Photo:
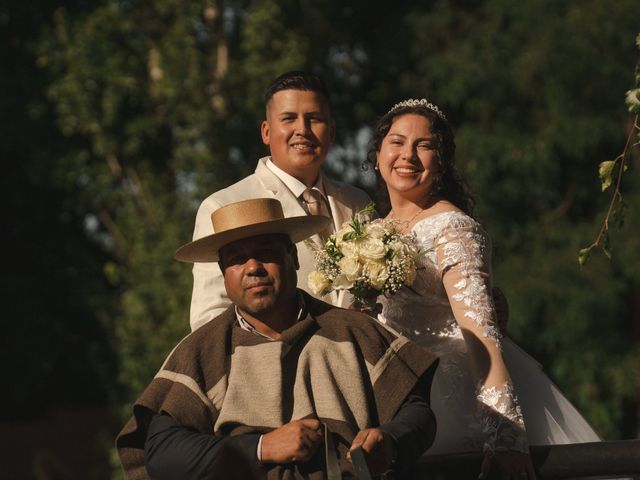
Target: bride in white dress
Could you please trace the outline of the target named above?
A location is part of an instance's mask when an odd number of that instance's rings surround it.
[[[434,105],[423,99],[400,102],[381,118],[374,131],[373,146],[366,160],[374,166],[383,197],[390,201],[388,218],[397,220],[401,229],[415,234],[426,253],[421,259],[417,277],[411,289],[404,287],[392,297],[379,297],[383,309],[377,319],[440,356],[440,363],[432,386],[431,401],[438,423],[438,433],[429,454],[485,451],[481,476],[486,476],[492,462],[510,478],[536,478],[528,454],[528,445],[554,444],[599,441],[599,437],[571,404],[543,372],[537,362],[508,339],[503,338],[495,322],[495,310],[491,294],[491,248],[489,236],[472,216],[473,203],[454,167],[453,162],[455,147],[452,131],[444,114]]]

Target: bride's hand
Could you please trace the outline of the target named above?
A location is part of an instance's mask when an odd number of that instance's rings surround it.
[[[530,455],[515,451],[498,451],[494,453],[487,452],[484,457],[481,468],[479,479],[483,479],[487,478],[494,465],[501,479],[535,480],[536,476],[531,459]]]

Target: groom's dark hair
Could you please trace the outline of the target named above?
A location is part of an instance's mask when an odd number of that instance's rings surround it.
[[[267,105],[275,93],[282,90],[294,90],[311,91],[319,93],[326,99],[327,105],[331,108],[330,96],[325,83],[321,77],[312,73],[300,70],[293,70],[285,73],[279,76],[272,81],[266,90],[264,96],[265,105]]]

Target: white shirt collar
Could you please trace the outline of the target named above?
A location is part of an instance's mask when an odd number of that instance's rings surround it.
[[[253,333],[257,335],[273,341],[274,339],[267,335],[259,331],[245,319],[241,314],[236,304],[235,309],[236,317],[239,325],[242,329]],[[299,306],[298,317],[297,315],[296,323],[300,321],[306,314],[306,305],[304,301],[304,298],[298,290],[297,295]]]
[[[300,198],[307,188],[304,183],[275,165],[269,156],[266,161],[266,166],[286,185],[296,198]],[[326,200],[326,195],[322,180],[322,175],[319,174],[316,182],[312,188],[318,190]]]

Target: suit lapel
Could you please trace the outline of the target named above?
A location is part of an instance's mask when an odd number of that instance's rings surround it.
[[[324,187],[331,210],[335,229],[337,231],[341,228],[343,223],[352,219],[353,209],[352,207],[344,196],[341,188],[323,173],[321,173]]]
[[[263,185],[265,190],[270,192],[282,205],[285,217],[290,217],[306,215],[306,211],[302,207],[297,199],[289,189],[266,165],[266,160],[270,157],[262,157],[259,161],[255,171],[255,174]]]

